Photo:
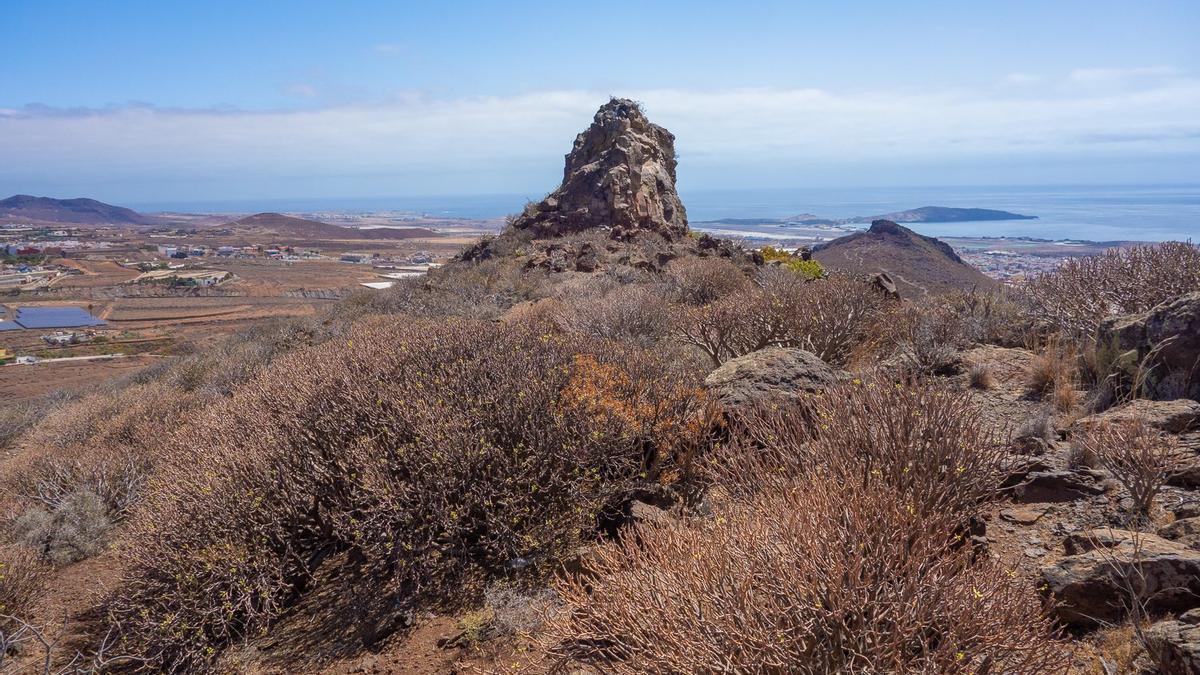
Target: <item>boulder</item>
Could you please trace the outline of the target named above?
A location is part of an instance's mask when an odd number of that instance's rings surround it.
[[[1193,429],[1200,429],[1200,402],[1188,399],[1165,400],[1159,401],[1143,399],[1136,399],[1126,404],[1112,408],[1103,412],[1081,418],[1072,425],[1072,432],[1084,430],[1107,423],[1123,423],[1138,420],[1143,420],[1159,430],[1174,434],[1180,434]]]
[[[1163,538],[1191,548],[1200,550],[1200,518],[1196,517],[1180,518],[1159,529],[1157,534]]]
[[[1097,337],[1099,344],[1115,347],[1121,354],[1132,354],[1135,360],[1148,369],[1147,388],[1155,398],[1200,397],[1200,378],[1193,377],[1200,363],[1200,290],[1166,301],[1144,312],[1115,317],[1106,321],[1100,326]]]
[[[673,135],[662,127],[649,122],[638,104],[630,100],[613,98],[598,110],[590,127],[578,135],[566,159],[562,185],[542,202],[530,205],[513,223],[513,228],[530,231],[537,237],[554,237],[596,228],[610,228],[613,239],[624,239],[643,231],[652,231],[672,241],[687,235],[688,229],[686,211],[675,189],[676,163]]]
[[[1022,503],[1044,503],[1073,501],[1090,498],[1101,494],[1105,491],[1089,477],[1067,470],[1042,470],[1019,474],[1015,474],[1006,481],[1005,488],[1009,490],[1015,501]]]
[[[1162,621],[1154,624],[1145,630],[1145,648],[1158,673],[1165,675],[1191,675],[1200,672],[1200,612],[1193,610],[1182,614],[1178,620]]]
[[[1129,583],[1135,588],[1147,611],[1155,613],[1184,611],[1200,605],[1200,552],[1151,534],[1140,534],[1140,549],[1135,544],[1135,533],[1121,530],[1094,530],[1069,537],[1067,544],[1068,556],[1042,569],[1043,591],[1055,599],[1054,611],[1063,622],[1076,626],[1092,627],[1121,620],[1130,600]]]
[[[798,348],[768,347],[725,362],[705,378],[705,384],[727,410],[733,411],[777,399],[795,400],[804,395],[822,391],[842,379],[843,375],[812,353]]]

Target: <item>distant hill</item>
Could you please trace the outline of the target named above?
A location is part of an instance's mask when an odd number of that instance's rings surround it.
[[[435,235],[435,231],[425,228],[386,228],[364,229],[344,227],[328,223],[268,212],[256,214],[228,223],[225,227],[248,234],[268,234],[295,239],[334,240],[360,239],[385,240],[416,238]]]
[[[874,216],[868,216],[856,218],[848,222],[862,223],[880,220],[886,220],[899,223],[934,223],[1036,219],[1038,216],[1023,215],[1000,210],[976,208],[961,208],[930,206],[925,206],[909,210]]]
[[[113,224],[118,225],[155,225],[163,222],[159,218],[139,213],[133,210],[108,204],[88,198],[59,199],[26,195],[16,195],[0,201],[0,218],[19,221],[89,225]]]
[[[935,238],[923,236],[890,220],[875,220],[868,230],[845,236],[816,247],[813,255],[827,269],[858,274],[886,272],[895,280],[902,296],[909,297],[943,293],[958,289],[985,288],[995,286],[996,282],[961,259],[949,245]]]

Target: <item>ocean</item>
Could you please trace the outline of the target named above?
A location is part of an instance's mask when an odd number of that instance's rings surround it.
[[[933,187],[820,189],[814,188],[702,191],[680,190],[692,223],[728,218],[773,219],[808,213],[830,218],[869,216],[927,206],[988,208],[1038,216],[1037,220],[987,221],[960,223],[926,223],[908,224],[918,232],[933,236],[999,236],[1102,241],[1129,240],[1156,241],[1191,239],[1200,242],[1200,184],[1182,185]],[[541,195],[509,195],[266,200],[227,202],[201,202],[143,205],[142,210],[170,210],[191,212],[248,213],[263,211],[302,212],[306,213],[404,211],[440,217],[491,218],[519,212],[527,200]]]

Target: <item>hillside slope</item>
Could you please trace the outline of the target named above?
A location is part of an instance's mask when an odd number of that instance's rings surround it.
[[[987,288],[995,286],[996,282],[961,259],[949,245],[935,238],[923,236],[890,220],[875,220],[868,230],[836,239],[815,249],[814,257],[828,269],[858,274],[886,272],[895,280],[902,296],[909,297],[944,293],[958,289]]]
[[[160,219],[128,209],[85,198],[67,199],[59,199],[26,195],[15,195],[0,201],[0,217],[20,221],[90,225],[112,224],[125,225],[152,225],[162,223]]]
[[[426,228],[397,228],[357,229],[275,213],[267,212],[246,217],[224,225],[233,230],[249,234],[271,234],[283,237],[320,240],[342,240],[361,239],[382,240],[405,239],[432,236],[434,232]]]

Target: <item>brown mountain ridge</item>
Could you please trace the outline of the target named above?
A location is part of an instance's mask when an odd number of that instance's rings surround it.
[[[868,230],[848,235],[818,246],[812,256],[828,269],[856,274],[867,274],[885,272],[891,276],[903,296],[912,297],[941,294],[955,290],[992,288],[998,283],[961,259],[948,244],[935,238],[921,235],[890,220],[875,220]]]

